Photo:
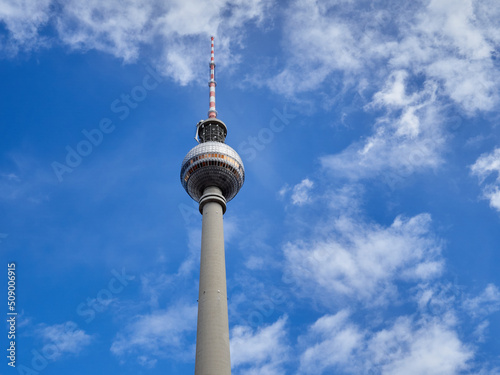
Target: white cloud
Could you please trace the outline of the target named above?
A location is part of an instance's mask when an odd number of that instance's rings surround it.
[[[348,321],[349,315],[347,311],[343,310],[334,315],[326,315],[317,320],[308,330],[307,338],[302,337],[298,340],[309,341],[309,345],[300,356],[300,362],[299,373],[304,374],[321,374],[325,369],[337,366],[343,367],[352,365],[355,360],[356,351],[361,346],[364,339],[364,335],[358,327]]]
[[[468,362],[473,358],[473,352],[459,338],[453,326],[454,319],[428,319],[416,320],[408,316],[398,317],[394,323],[389,325],[384,329],[372,331],[368,329],[364,329],[352,322],[347,311],[343,310],[334,315],[326,315],[318,319],[309,329],[307,334],[299,338],[304,348],[300,358],[299,374],[314,374],[331,373],[335,368],[343,373],[398,374],[441,374],[457,374],[460,370],[468,369]]]
[[[471,166],[472,174],[477,175],[481,183],[487,178],[490,174],[495,173],[497,174],[497,180],[500,179],[500,148],[495,148],[490,154],[486,153],[482,155],[476,160],[475,164]]]
[[[389,375],[404,374],[412,375],[423,374],[455,374],[468,368],[467,362],[474,356],[472,350],[462,343],[454,329],[445,321],[437,319],[428,321],[414,322],[405,316],[397,320],[393,327],[376,333],[368,343],[368,351],[373,359],[375,365],[381,366],[382,373]]]
[[[137,59],[141,43],[147,42],[153,35],[151,20],[154,19],[155,3],[150,1],[138,0],[129,0],[123,1],[113,0],[104,2],[93,0],[83,2],[71,0],[65,2],[60,13],[57,18],[56,27],[62,42],[73,48],[86,49],[94,49],[110,53],[127,61]]]
[[[500,77],[495,59],[499,41],[500,3],[468,0],[445,0],[407,2],[391,1],[382,5],[367,1],[319,2],[311,0],[293,2],[285,14],[285,45],[291,45],[283,70],[268,80],[268,85],[277,92],[300,99],[303,92],[319,92],[317,101],[327,105],[337,102],[344,93],[357,92],[364,103],[358,103],[358,108],[368,103],[364,110],[377,109],[378,120],[373,124],[373,134],[366,139],[356,142],[342,152],[321,158],[323,165],[341,176],[357,179],[383,175],[388,184],[394,185],[413,173],[440,166],[448,134],[446,128],[446,114],[449,102],[465,114],[493,110],[500,102]],[[500,193],[494,189],[488,193],[500,207]]]
[[[86,331],[77,328],[76,324],[72,322],[67,322],[63,324],[57,324],[49,326],[43,326],[37,330],[38,333],[44,344],[42,351],[48,359],[55,360],[66,354],[78,355],[83,350],[92,342],[92,337],[84,332]]]
[[[466,112],[472,113],[477,110],[487,111],[493,109],[499,100],[497,92],[499,85],[497,76],[498,72],[494,68],[492,61],[465,61],[461,59],[453,57],[446,59],[438,60],[430,64],[427,68],[427,74],[439,81],[442,81],[447,95],[457,103],[461,105]]]
[[[293,192],[291,198],[292,204],[301,206],[311,201],[310,190],[314,187],[314,182],[306,178],[298,184],[293,187]]]
[[[322,4],[312,0],[306,1],[295,1],[286,12],[286,31],[285,35],[287,44],[294,47],[289,50],[290,56],[289,65],[276,76],[270,80],[269,84],[274,90],[292,96],[297,92],[307,91],[315,89],[323,83],[333,72],[339,70],[356,71],[363,67],[360,61],[361,51],[349,25],[341,22],[337,19],[325,15],[327,9]]]
[[[8,30],[10,39],[6,47],[11,53],[15,53],[20,48],[34,48],[37,44],[44,44],[44,39],[40,40],[38,34],[41,28],[46,25],[50,18],[50,7],[52,0],[0,0],[0,22],[3,22]]]
[[[230,346],[231,344],[231,361],[233,369],[237,370],[239,374],[267,374],[272,375],[283,374],[282,365],[287,359],[289,347],[286,344],[286,326],[287,318],[283,317],[274,323],[268,326],[261,327],[255,331],[251,328],[247,326],[236,326],[231,331]]]
[[[429,34],[437,35],[441,34],[444,38],[448,38],[452,41],[452,45],[458,47],[460,55],[469,57],[473,59],[485,58],[490,56],[490,46],[479,26],[475,25],[474,4],[472,1],[468,0],[450,1],[452,0],[433,0],[428,4],[426,14],[422,15],[420,25]]]
[[[412,76],[423,74],[426,81],[440,84],[440,93],[449,97],[468,111],[493,109],[499,98],[497,92],[500,82],[492,58],[500,33],[498,27],[500,16],[500,7],[497,2],[476,3],[471,0],[437,0],[426,2],[402,3],[398,2],[384,3],[383,8],[368,2],[343,2],[341,7],[337,2],[318,2],[309,0],[294,2],[285,14],[286,42],[293,46],[286,66],[281,73],[269,82],[270,86],[278,91],[292,95],[298,92],[322,89],[335,78],[343,74],[348,79],[343,82],[359,82],[364,85],[367,80],[371,86],[376,88],[397,70],[408,70]],[[388,68],[380,70],[379,63]]]
[[[446,140],[441,129],[441,119],[435,105],[435,85],[428,84],[421,90],[410,95],[406,94],[408,75],[406,71],[399,70],[390,75],[381,90],[375,94],[372,102],[366,107],[375,108],[384,108],[388,113],[379,118],[375,126],[374,134],[363,141],[354,143],[340,153],[326,156],[320,159],[322,166],[330,170],[337,176],[345,177],[354,180],[374,177],[382,174],[386,183],[393,185],[414,172],[437,167],[442,163],[441,150]]]
[[[92,49],[108,53],[127,62],[134,62],[145,53],[162,73],[172,78],[181,84],[187,84],[200,76],[196,67],[208,53],[207,41],[211,34],[217,36],[217,53],[222,66],[236,63],[241,60],[232,52],[233,47],[241,45],[244,26],[249,22],[254,22],[259,26],[269,14],[267,10],[271,5],[271,1],[259,0],[246,1],[238,0],[220,0],[208,2],[200,0],[176,0],[167,2],[140,0],[113,0],[105,1],[91,0],[83,2],[69,0],[60,4],[50,0],[37,1],[27,0],[16,1],[0,0],[0,21],[4,23],[9,32],[7,43],[14,46],[13,50],[14,54],[19,46],[30,49],[49,45],[59,41],[73,49],[86,51]],[[43,27],[54,28],[58,36],[49,38],[42,30]]]
[[[110,349],[112,353],[120,357],[131,356],[135,355],[138,362],[146,366],[153,366],[157,357],[174,356],[181,359],[186,349],[186,335],[196,329],[197,306],[178,304],[166,310],[158,310],[146,315],[138,315],[117,334]]]
[[[440,275],[443,269],[443,261],[440,255],[441,248],[440,243],[432,234],[430,229],[431,217],[427,214],[421,214],[411,218],[397,217],[388,228],[344,217],[334,220],[323,226],[313,240],[292,242],[285,245],[284,252],[286,261],[285,269],[298,284],[308,291],[307,294],[323,300],[353,299],[370,303],[385,303],[397,295],[396,282],[401,281],[416,281],[429,280]]]
[[[381,105],[385,105],[389,107],[393,107],[400,108],[409,104],[412,102],[412,98],[407,95],[405,81],[408,77],[408,73],[403,70],[399,70],[392,73],[382,90],[374,94],[374,104]]]
[[[485,179],[492,175],[496,175],[496,179],[493,183],[488,183],[483,186],[483,196],[490,201],[490,206],[500,212],[500,148],[496,148],[492,152],[481,155],[471,167],[471,173],[479,178],[480,184],[484,183]]]
[[[246,22],[254,20],[259,22],[265,15],[264,9],[268,6],[265,2],[257,0],[247,3],[239,1],[225,0],[214,1],[209,3],[198,0],[185,1],[177,0],[164,3],[156,1],[134,0],[121,1],[115,0],[104,2],[94,0],[90,2],[71,1],[66,3],[57,22],[57,27],[61,40],[73,48],[95,49],[112,54],[127,61],[135,61],[140,55],[143,48],[151,48],[153,44],[161,46],[156,57],[156,64],[159,71],[184,85],[199,77],[199,69],[195,68],[207,53],[207,40],[210,35],[220,35],[217,39],[217,55],[224,66],[238,59],[231,57],[230,44],[238,43],[241,29]],[[232,20],[230,27],[227,20]]]

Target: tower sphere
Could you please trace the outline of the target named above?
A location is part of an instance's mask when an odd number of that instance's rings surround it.
[[[213,186],[219,188],[227,202],[234,198],[244,183],[245,175],[244,167],[241,159],[237,152],[227,144],[215,141],[208,141],[199,144],[189,151],[182,163],[180,176],[182,184],[186,191],[194,200],[198,202],[202,196],[205,188]]]

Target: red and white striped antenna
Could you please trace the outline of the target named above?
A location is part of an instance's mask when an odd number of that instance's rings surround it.
[[[216,118],[217,116],[217,112],[215,108],[215,89],[216,85],[215,76],[215,72],[214,49],[214,38],[212,35],[211,40],[211,58],[209,66],[210,66],[210,77],[209,86],[210,90],[209,97],[209,106],[208,117],[211,118]]]

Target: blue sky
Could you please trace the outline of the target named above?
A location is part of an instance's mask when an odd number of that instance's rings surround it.
[[[210,38],[214,34],[217,66],[217,111],[229,129],[226,142],[239,152],[246,167],[246,183],[225,214],[226,258],[233,375],[311,374],[500,374],[500,153],[499,138],[500,110],[500,5],[495,0],[436,0],[411,2],[222,0],[218,1],[104,1],[0,0],[0,258],[7,278],[7,262],[17,262],[17,369],[1,364],[0,374],[193,374],[194,368],[201,216],[179,182],[180,162],[194,145],[195,123],[207,117]],[[1,342],[7,348],[6,330]]]

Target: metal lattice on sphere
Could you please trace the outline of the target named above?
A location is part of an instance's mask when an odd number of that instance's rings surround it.
[[[227,202],[234,198],[244,183],[245,173],[243,164],[237,152],[225,143],[209,141],[204,143],[199,144],[189,151],[183,161],[180,176],[182,185],[191,197],[198,202],[203,194],[204,189],[211,186],[218,187],[221,191]]]

